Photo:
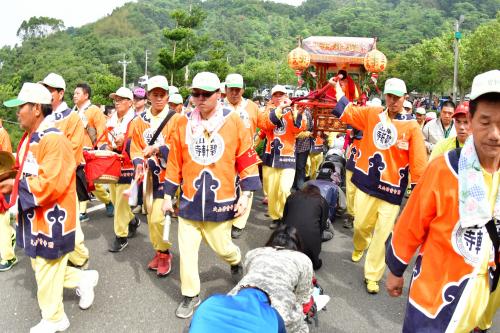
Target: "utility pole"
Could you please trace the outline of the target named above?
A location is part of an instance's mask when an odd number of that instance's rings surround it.
[[[147,70],[148,62],[148,54],[150,53],[149,50],[145,50],[145,76],[148,76]]]
[[[122,64],[123,68],[123,87],[126,87],[126,71],[127,65],[131,63],[131,61],[126,61],[125,54],[123,55],[123,59],[122,61],[118,61],[119,64]]]
[[[457,96],[458,80],[458,69],[459,47],[459,40],[461,39],[462,35],[460,31],[459,32],[460,25],[464,20],[464,15],[460,15],[459,19],[455,21],[455,32],[454,53],[454,70],[453,91],[452,97],[455,104]]]

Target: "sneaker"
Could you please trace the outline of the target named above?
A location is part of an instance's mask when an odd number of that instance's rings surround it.
[[[79,218],[81,223],[89,222],[90,219],[87,213],[80,213],[80,214]]]
[[[275,229],[279,226],[281,221],[278,218],[277,220],[273,220],[270,225],[270,227],[269,225],[270,229]]]
[[[110,201],[109,203],[105,205],[106,211],[106,215],[109,217],[113,217],[114,215],[114,207],[112,202]]]
[[[160,252],[158,251],[157,251],[154,257],[150,262],[148,265],[148,269],[153,270],[157,270],[158,266],[158,261]]]
[[[371,294],[377,294],[379,291],[379,285],[378,281],[374,281],[366,279],[365,281],[366,285],[367,292]]]
[[[69,328],[70,324],[70,323],[65,313],[63,316],[59,321],[55,322],[50,321],[45,319],[43,319],[35,326],[30,329],[30,333],[51,333],[60,332],[64,331]]]
[[[354,220],[352,216],[347,216],[345,220],[344,219],[343,227],[347,229],[352,229],[353,227],[353,220]]]
[[[163,277],[168,275],[170,273],[171,269],[171,261],[173,256],[170,252],[165,253],[159,252],[158,257],[157,274],[159,277]]]
[[[85,310],[91,307],[93,303],[95,295],[94,292],[94,287],[98,284],[99,274],[96,270],[88,270],[86,271],[82,271],[81,278],[79,285],[76,290],[77,295],[81,297],[80,298],[79,305],[80,309]]]
[[[242,233],[243,229],[238,228],[234,226],[232,226],[231,235],[231,237],[234,239],[236,239],[240,238],[240,237]]]
[[[235,284],[239,282],[241,279],[243,275],[243,267],[241,263],[239,263],[235,265],[231,265],[231,275],[232,279]]]
[[[68,261],[68,266],[83,270],[84,270],[88,269],[89,263],[89,259],[87,258],[82,265],[77,265],[75,264],[69,260]]]
[[[141,223],[140,219],[136,218],[138,217],[133,217],[135,218],[129,223],[128,228],[128,238],[132,238],[135,237],[137,230]]]
[[[364,254],[364,252],[363,250],[359,251],[357,250],[353,250],[351,260],[354,262],[359,262],[362,258]]]
[[[121,252],[128,244],[127,238],[125,237],[116,237],[110,249],[108,250],[111,252]]]
[[[0,263],[0,272],[8,271],[8,270],[12,269],[13,266],[18,263],[18,261],[17,257],[15,257],[9,260],[2,260]]]
[[[132,213],[136,214],[140,214],[142,211],[142,205],[138,205],[136,206],[132,209]]]
[[[190,297],[186,296],[185,295],[182,301],[177,308],[175,313],[177,317],[185,319],[191,317],[193,314],[195,306],[196,308],[201,302],[199,296]]]
[[[322,234],[322,242],[325,242],[330,240],[334,237],[334,233],[332,228],[331,230],[324,230]]]

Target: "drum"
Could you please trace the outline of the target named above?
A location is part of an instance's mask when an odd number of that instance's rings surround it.
[[[92,150],[88,151],[84,151],[84,156],[86,164],[85,167],[85,173],[89,184],[97,183],[104,184],[117,183],[121,174],[121,156],[114,152],[106,150]]]
[[[9,152],[5,151],[0,151],[0,181],[11,178],[15,178],[16,176],[16,170],[14,170],[15,163],[15,159],[13,154]]]

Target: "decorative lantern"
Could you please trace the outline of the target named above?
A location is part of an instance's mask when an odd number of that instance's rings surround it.
[[[386,67],[387,63],[387,59],[385,55],[374,47],[374,49],[369,52],[365,55],[364,62],[364,66],[368,72],[376,73],[384,71]]]
[[[288,63],[289,67],[295,70],[302,71],[306,69],[310,64],[311,58],[309,54],[309,53],[299,46],[293,50],[288,54]]]

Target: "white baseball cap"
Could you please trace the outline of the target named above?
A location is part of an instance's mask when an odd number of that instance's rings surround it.
[[[396,78],[390,78],[385,82],[384,93],[385,94],[390,94],[395,95],[400,97],[404,95],[407,91],[405,83],[403,80]]]
[[[179,89],[175,86],[169,86],[169,94],[173,95],[174,94],[179,93]]]
[[[120,87],[115,93],[111,93],[109,96],[110,98],[114,100],[116,97],[120,97],[128,99],[133,100],[133,92],[129,89],[125,87]]]
[[[217,75],[213,73],[209,72],[201,72],[197,74],[194,76],[190,89],[199,89],[212,92],[220,89],[221,83]]]
[[[49,73],[43,80],[38,82],[46,86],[52,87],[53,88],[66,90],[66,85],[65,81],[61,75],[54,73]]]
[[[413,105],[412,107],[412,103],[406,100],[405,100],[403,104],[403,108],[408,108],[412,109]]]
[[[225,81],[225,86],[229,88],[242,88],[244,87],[244,83],[243,78],[240,74],[228,74]]]
[[[152,77],[148,79],[147,86],[147,91],[149,92],[154,89],[156,88],[160,88],[168,92],[169,92],[169,86],[168,81],[165,76],[159,75]]]
[[[429,119],[436,119],[437,117],[436,113],[434,112],[427,112],[426,114],[426,118]]]
[[[183,103],[183,99],[181,95],[177,93],[170,95],[168,102],[170,103],[177,104],[181,104]]]
[[[7,107],[16,107],[27,103],[40,104],[51,104],[52,100],[52,96],[50,92],[43,84],[27,82],[23,84],[23,85],[17,97],[17,98],[6,101],[2,104]]]
[[[275,94],[277,92],[283,92],[281,93],[287,94],[287,90],[286,89],[283,85],[276,85],[272,88],[271,92],[271,96]]]
[[[425,115],[426,113],[426,112],[425,108],[421,107],[417,107],[419,108],[416,108],[415,113],[422,115]]]
[[[477,75],[473,80],[472,86],[471,88],[470,99],[473,100],[477,98],[482,95],[489,93],[500,93],[500,70],[493,70]]]
[[[369,106],[382,106],[382,101],[378,98],[376,97],[374,98],[366,104],[370,103],[369,104]]]

